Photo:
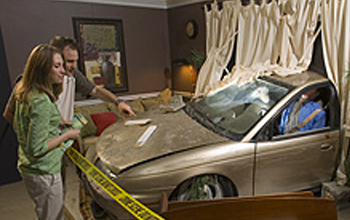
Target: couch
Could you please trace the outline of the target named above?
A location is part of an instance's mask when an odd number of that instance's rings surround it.
[[[119,112],[119,110],[115,104],[111,103],[103,102],[99,102],[99,103],[83,105],[76,105],[74,108],[74,114],[82,114],[86,118],[88,122],[82,130],[81,129],[80,137],[77,142],[78,144],[79,151],[84,155],[90,147],[94,148],[97,142],[99,136],[103,131],[107,127],[119,120],[125,120],[123,114]],[[158,94],[152,97],[142,98],[142,95],[135,99],[136,95],[135,97],[129,100],[125,101],[132,109],[136,115],[143,112],[158,109],[159,106],[169,104],[172,95],[170,89],[165,89]]]

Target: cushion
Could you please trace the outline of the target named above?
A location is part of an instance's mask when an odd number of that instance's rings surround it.
[[[154,97],[142,99],[142,103],[146,111],[148,111],[152,109],[153,108],[154,108],[158,107],[160,103],[159,104],[159,100],[158,96],[156,97]]]
[[[145,112],[144,106],[142,104],[142,100],[141,98],[137,98],[139,99],[128,101],[125,102],[132,108],[132,109],[136,114],[138,113]]]
[[[161,105],[165,105],[168,104],[171,97],[171,92],[168,88],[164,90],[158,95],[159,96],[148,98],[142,99],[142,103],[145,109],[146,111],[157,108]]]
[[[94,113],[90,115],[95,124],[97,128],[96,136],[100,136],[101,133],[108,127],[116,122],[117,120],[116,116],[114,112],[103,112],[101,113]]]
[[[168,88],[164,90],[158,95],[158,96],[160,100],[161,104],[168,104],[172,96],[171,90]]]
[[[98,104],[79,106],[75,106],[74,110],[75,114],[81,113],[87,120],[89,122],[81,129],[80,136],[83,137],[92,136],[96,135],[97,131],[97,128],[94,122],[90,116],[90,114],[104,112],[108,112],[107,103],[98,103]]]

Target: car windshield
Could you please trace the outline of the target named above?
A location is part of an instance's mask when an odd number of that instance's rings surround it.
[[[288,93],[289,89],[285,86],[261,79],[257,79],[257,80],[238,86],[234,84],[211,93],[206,96],[192,100],[187,106],[186,111],[195,119],[207,127],[209,127],[222,134],[230,137],[237,136],[241,137],[245,134],[284,96]]]

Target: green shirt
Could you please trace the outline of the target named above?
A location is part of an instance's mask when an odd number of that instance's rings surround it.
[[[60,115],[56,105],[52,102],[47,94],[39,92],[35,90],[30,92],[27,96],[26,100],[23,102],[16,101],[16,105],[13,126],[16,133],[19,144],[18,157],[18,168],[20,173],[36,175],[61,173],[61,159],[64,152],[60,147],[55,148],[48,153],[48,140],[56,137],[60,134],[58,128],[60,121]]]

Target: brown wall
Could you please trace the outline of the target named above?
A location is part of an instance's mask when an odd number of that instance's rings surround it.
[[[122,19],[123,23],[128,80],[129,94],[162,90],[167,86],[164,71],[166,67],[172,70],[173,90],[192,91],[192,86],[189,77],[178,76],[178,66],[174,61],[188,58],[192,49],[205,53],[205,27],[204,2],[166,10],[132,7],[125,7],[96,4],[61,2],[46,0],[0,0],[0,24],[3,35],[11,82],[13,82],[16,76],[21,73],[29,52],[36,44],[48,42],[54,35],[59,34],[74,37],[72,18],[77,17]],[[185,31],[186,23],[193,19],[198,23],[198,36],[192,40],[188,38]],[[316,60],[312,65],[319,64],[323,61]]]
[[[187,73],[179,73],[179,66],[175,61],[188,58],[191,53],[191,50],[196,50],[205,53],[205,36],[206,30],[205,26],[204,3],[199,3],[181,7],[175,8],[169,10],[169,27],[170,47],[172,66],[173,89],[183,91],[191,91],[192,87],[191,80],[190,81],[191,76],[183,76]],[[186,23],[190,20],[195,20],[198,25],[198,35],[194,39],[190,39],[186,34]]]
[[[29,53],[34,46],[40,43],[47,43],[54,35],[58,34],[70,37],[74,37],[74,33],[72,21],[72,17],[102,18],[121,19],[123,23],[127,69],[129,90],[128,94],[143,92],[158,91],[165,88],[164,68],[171,68],[169,41],[168,14],[167,10],[132,7],[124,7],[95,4],[60,2],[45,0],[10,0],[10,1],[0,1],[0,25],[2,29],[11,82],[13,82],[16,76],[21,73],[26,60]]]

